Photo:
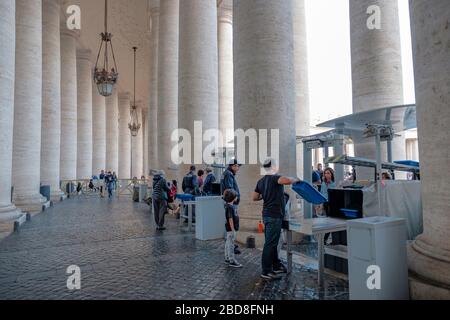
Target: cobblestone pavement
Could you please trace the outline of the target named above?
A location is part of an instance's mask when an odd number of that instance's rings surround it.
[[[245,268],[233,269],[224,264],[223,251],[223,241],[196,241],[194,234],[179,228],[177,220],[169,216],[166,220],[167,231],[156,231],[152,216],[146,204],[133,203],[126,197],[112,200],[82,197],[65,201],[36,216],[16,233],[0,242],[0,299],[221,299],[225,300],[338,299],[348,299],[348,282],[325,275],[325,289],[319,292],[316,284],[317,272],[301,266],[295,266],[295,272],[282,280],[270,283],[259,278],[261,252],[255,249],[242,249],[243,253],[238,258]],[[81,290],[69,291],[66,285],[69,275],[65,273],[69,265],[78,265],[81,270]]]

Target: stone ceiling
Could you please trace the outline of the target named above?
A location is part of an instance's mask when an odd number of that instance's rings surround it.
[[[149,62],[150,60],[148,6],[147,0],[108,0],[108,31],[112,33],[113,37],[112,41],[119,73],[119,77],[118,86],[119,92],[128,92],[133,95],[133,46],[138,47],[136,65],[136,100],[147,101],[149,89]],[[80,0],[81,14],[81,29],[79,46],[85,48],[92,49],[93,63],[94,64],[98,53],[100,42],[100,34],[104,29],[104,0]]]
[[[148,102],[149,94],[150,26],[149,12],[151,7],[158,5],[159,0],[108,0],[108,31],[113,34],[113,45],[117,64],[119,72],[119,77],[118,86],[119,92],[126,92],[133,93],[133,52],[132,47],[137,46],[136,101]],[[92,49],[93,63],[95,63],[100,43],[100,34],[104,29],[104,0],[63,0],[67,4],[79,4],[81,8],[81,29],[79,46],[83,48]],[[232,6],[232,0],[217,0],[219,6]]]

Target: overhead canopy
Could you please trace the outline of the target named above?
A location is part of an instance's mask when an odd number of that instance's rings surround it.
[[[340,129],[348,129],[362,132],[366,128],[368,124],[375,125],[390,125],[394,130],[397,133],[416,128],[417,127],[416,116],[416,105],[403,105],[401,106],[396,106],[378,109],[349,115],[328,121],[317,125],[317,127]]]

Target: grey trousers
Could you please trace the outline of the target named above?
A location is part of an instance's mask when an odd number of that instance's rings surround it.
[[[232,262],[233,262],[237,261],[235,259],[234,247],[235,249],[234,243],[236,239],[236,232],[227,232],[226,238],[225,249],[225,260]]]
[[[165,215],[167,211],[167,201],[165,200],[154,200],[153,202],[154,216],[155,222],[158,228],[159,227],[163,227],[164,225]]]

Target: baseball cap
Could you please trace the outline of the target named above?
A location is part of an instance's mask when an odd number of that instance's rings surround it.
[[[263,168],[268,169],[272,168],[272,166],[276,166],[276,160],[271,158],[269,158],[265,160],[263,164]]]
[[[238,165],[238,166],[242,166],[242,164],[241,164],[237,161],[238,160],[234,158],[230,160],[228,164],[229,166]]]

